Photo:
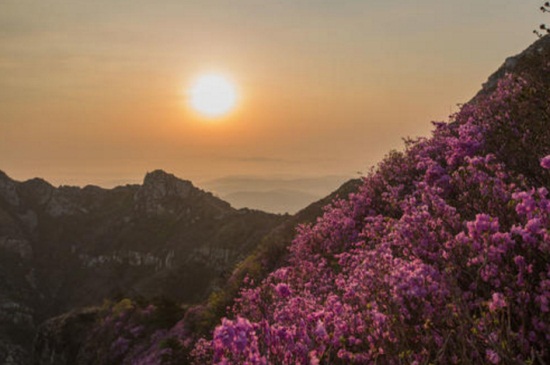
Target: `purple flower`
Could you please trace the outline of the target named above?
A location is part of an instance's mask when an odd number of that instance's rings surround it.
[[[492,295],[492,299],[489,303],[489,308],[491,312],[493,312],[499,309],[506,307],[507,304],[504,297],[501,293],[493,293]]]
[[[286,266],[252,283],[245,284],[228,315],[236,320],[224,319],[214,332],[213,340],[196,345],[197,363],[308,364],[336,361],[361,364],[376,363],[501,363],[503,358],[512,362],[532,358],[532,348],[544,359],[550,355],[547,346],[550,329],[550,270],[547,264],[550,257],[550,201],[547,190],[539,186],[542,176],[522,172],[524,161],[538,162],[538,154],[533,154],[529,144],[550,140],[550,130],[538,127],[532,120],[533,110],[550,99],[540,100],[540,95],[549,95],[550,91],[539,90],[542,94],[524,92],[534,86],[513,75],[506,75],[494,91],[463,107],[450,124],[439,124],[431,137],[407,142],[406,152],[390,154],[363,182],[358,191],[325,207],[324,214],[313,224],[300,226],[290,247]],[[463,348],[462,359],[450,351],[437,352],[448,343]],[[516,338],[517,345],[498,348],[499,352],[486,347]],[[540,161],[542,167],[550,169],[550,154]],[[503,326],[502,316],[511,321],[511,326]],[[522,146],[510,152],[509,146]]]
[[[500,362],[500,358],[498,354],[494,351],[489,349],[486,352],[486,357],[489,362],[493,364],[499,364]]]
[[[291,295],[291,291],[288,285],[284,283],[280,283],[275,286],[275,289],[279,296],[280,296],[283,298],[285,298]]]
[[[317,356],[317,352],[314,350],[310,351],[309,354],[310,360],[309,364],[312,365],[319,365],[319,358]]]
[[[316,327],[314,332],[317,337],[321,338],[325,338],[328,336],[323,322],[320,320],[318,320]]]

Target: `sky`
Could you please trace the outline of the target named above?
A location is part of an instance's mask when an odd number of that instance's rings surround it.
[[[18,181],[40,176],[55,184],[111,186],[142,181],[145,173],[159,168],[196,183],[228,176],[284,177],[351,176],[366,172],[392,149],[402,149],[404,137],[429,136],[431,121],[445,121],[459,104],[468,101],[507,57],[519,53],[537,39],[531,31],[547,19],[537,10],[542,2],[535,0],[378,0],[154,0],[0,0],[0,169]],[[217,119],[204,118],[189,108],[188,91],[194,78],[211,71],[229,76],[238,90],[238,107],[228,115]]]

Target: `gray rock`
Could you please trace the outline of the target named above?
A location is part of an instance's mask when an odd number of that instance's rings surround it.
[[[0,237],[0,250],[4,250],[8,252],[13,253],[17,255],[21,258],[27,260],[32,258],[33,252],[32,247],[28,241],[24,239],[13,238],[9,237]]]
[[[13,206],[18,206],[20,202],[19,196],[18,196],[16,187],[16,183],[11,179],[4,173],[0,170],[0,198],[2,198],[9,204]]]

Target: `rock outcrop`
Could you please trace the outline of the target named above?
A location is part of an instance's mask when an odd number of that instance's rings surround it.
[[[58,188],[39,178],[19,183],[0,171],[0,364],[29,364],[33,337],[38,326],[47,319],[71,310],[102,303],[103,299],[164,297],[178,302],[193,303],[205,298],[223,274],[229,271],[254,248],[264,235],[284,220],[283,216],[248,210],[236,210],[227,203],[164,171],[159,170],[146,174],[143,185],[129,185],[107,190],[96,186],[74,187],[63,186]],[[56,359],[62,355],[50,355]]]
[[[492,93],[496,88],[499,80],[509,73],[514,73],[519,74],[525,72],[533,74],[532,69],[539,67],[541,62],[550,62],[550,35],[546,35],[534,43],[522,52],[514,56],[508,57],[498,70],[494,72],[482,86],[481,90],[475,95],[474,99],[480,96],[480,95]]]

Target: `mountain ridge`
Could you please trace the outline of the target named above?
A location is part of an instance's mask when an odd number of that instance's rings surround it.
[[[76,308],[101,304],[102,300],[121,297],[142,298],[164,297],[169,300],[192,303],[203,299],[216,284],[220,276],[248,253],[265,234],[285,219],[281,216],[248,209],[235,209],[228,203],[196,187],[189,181],[180,179],[160,169],[146,174],[142,184],[133,184],[107,189],[92,185],[82,187],[68,186],[55,187],[42,178],[35,178],[20,182],[12,179],[4,172],[0,170],[0,263],[0,288],[4,288],[0,303],[0,363],[10,358],[17,359],[16,363],[27,363],[30,356],[29,338],[41,322],[48,318]]]

